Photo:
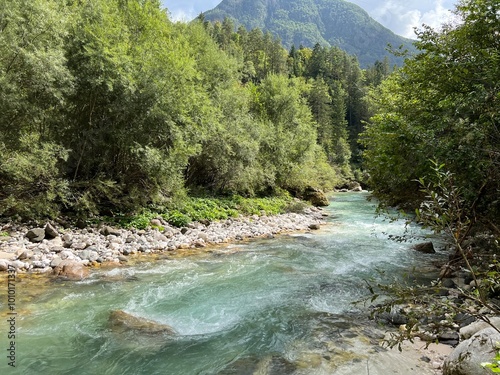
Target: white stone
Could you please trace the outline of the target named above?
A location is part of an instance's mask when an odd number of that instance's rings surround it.
[[[483,321],[477,321],[460,329],[460,337],[463,339],[468,339],[478,332],[484,329],[491,327],[490,324],[487,323]],[[496,327],[500,329],[500,317],[492,317],[491,319],[490,317],[490,322]]]
[[[478,332],[468,339],[460,343],[454,350],[446,360],[443,367],[443,375],[491,375],[491,370],[481,367],[481,363],[490,362],[495,357],[496,349],[495,343],[500,341],[500,333],[492,328],[487,328]]]

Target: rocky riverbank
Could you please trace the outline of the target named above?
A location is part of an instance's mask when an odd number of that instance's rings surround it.
[[[19,225],[4,225],[0,231],[6,235],[0,236],[0,271],[14,269],[19,273],[39,273],[52,274],[69,279],[80,280],[87,276],[91,267],[106,264],[116,265],[127,263],[134,255],[147,254],[156,254],[164,252],[172,252],[182,249],[204,248],[208,246],[260,237],[271,237],[279,233],[320,229],[326,215],[320,208],[310,207],[302,213],[289,213],[272,216],[259,216],[241,217],[203,224],[198,222],[192,223],[182,228],[176,228],[169,225],[161,217],[151,220],[151,229],[144,230],[116,228],[107,226],[90,227],[83,229],[72,228],[66,229],[50,223],[41,228],[31,228]]]
[[[464,247],[468,249],[468,261],[476,272],[474,277],[457,253],[450,255],[450,261],[440,268],[439,281],[430,285],[416,288],[412,297],[408,294],[405,299],[408,303],[401,305],[393,305],[389,313],[386,305],[379,305],[375,316],[379,323],[399,328],[401,337],[409,337],[427,342],[437,342],[448,345],[453,348],[442,365],[442,371],[438,374],[449,375],[486,375],[492,373],[490,369],[484,368],[481,364],[493,361],[498,351],[497,343],[500,342],[500,318],[498,314],[500,303],[500,292],[497,287],[498,269],[496,259],[498,252],[498,237],[491,233],[478,233],[464,242]],[[427,254],[432,254],[434,250],[431,242],[414,245],[414,250]],[[486,296],[488,300],[482,302],[480,296]],[[394,334],[392,338],[399,336]]]

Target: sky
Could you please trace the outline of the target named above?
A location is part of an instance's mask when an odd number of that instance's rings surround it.
[[[397,34],[403,36],[410,38],[415,38],[414,27],[421,28],[422,23],[438,29],[442,23],[451,20],[452,15],[449,10],[454,8],[455,0],[349,0],[364,9],[377,21]],[[222,0],[162,0],[163,6],[167,8],[173,20],[190,21],[202,12],[212,9],[219,4]]]

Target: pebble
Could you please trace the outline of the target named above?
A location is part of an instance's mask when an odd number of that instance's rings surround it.
[[[258,237],[270,238],[279,233],[295,231],[308,231],[312,229],[319,229],[321,224],[325,223],[322,211],[311,206],[302,214],[291,213],[272,216],[257,216],[232,218],[221,221],[199,223],[195,222],[179,229],[162,222],[161,228],[155,225],[155,229],[141,230],[132,229],[128,230],[112,228],[107,226],[100,229],[88,228],[66,228],[50,227],[51,235],[58,235],[51,240],[44,239],[37,243],[31,242],[25,234],[37,228],[32,228],[20,226],[10,233],[10,237],[0,242],[0,253],[5,255],[1,257],[0,271],[6,271],[9,265],[14,267],[19,271],[40,272],[49,272],[66,260],[76,261],[84,265],[107,262],[116,263],[127,262],[129,257],[140,252],[145,254],[172,251],[179,249],[202,248],[212,244],[218,244]]]

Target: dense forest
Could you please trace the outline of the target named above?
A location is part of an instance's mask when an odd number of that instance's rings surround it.
[[[54,217],[66,212],[82,217],[133,211],[146,206],[160,207],[176,197],[192,194],[259,196],[288,193],[299,195],[309,188],[330,189],[352,176],[351,153],[359,162],[359,149],[355,138],[370,115],[365,98],[369,88],[379,83],[390,70],[386,60],[363,72],[355,58],[337,48],[317,46],[312,49],[297,46],[285,51],[279,40],[260,30],[236,29],[229,20],[212,24],[200,19],[188,24],[171,22],[157,0],[86,0],[82,1],[34,0],[0,0],[0,216],[25,219]]]

